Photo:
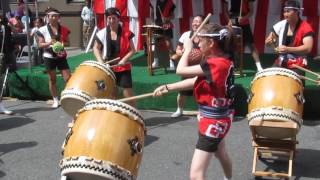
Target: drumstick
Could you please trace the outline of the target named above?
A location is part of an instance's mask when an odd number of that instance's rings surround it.
[[[200,25],[196,31],[191,38],[191,40],[193,40],[202,28],[207,22],[212,14],[210,13],[209,13],[202,23]]]
[[[240,5],[239,17],[237,18],[241,18],[242,10],[243,0],[241,0]]]
[[[320,75],[320,74],[316,73],[312,71],[302,67],[295,64],[292,65],[292,66],[303,71],[310,73],[318,77],[319,79]]]
[[[164,23],[163,20],[163,16],[160,6],[157,6],[160,13],[161,18],[162,22],[163,23]]]
[[[120,57],[116,57],[118,58],[115,58],[111,60],[106,62],[105,64],[109,64],[120,60]]]
[[[300,78],[306,80],[313,82],[317,84],[318,84],[318,81],[307,77],[305,76],[300,75]]]
[[[126,98],[119,99],[118,101],[125,102],[139,99],[146,98],[152,96],[153,96],[154,93],[152,92],[153,93],[148,93],[139,95]],[[168,93],[168,91],[163,91],[162,94]]]
[[[145,94],[139,95],[126,98],[119,99],[120,102],[125,102],[135,100],[144,98],[148,97],[153,96],[153,93],[147,93]]]

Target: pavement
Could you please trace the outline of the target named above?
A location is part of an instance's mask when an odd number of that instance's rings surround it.
[[[73,119],[65,113],[62,108],[53,109],[44,101],[29,101],[12,99],[10,100],[5,100],[4,104],[8,109],[12,110],[16,113],[10,116],[0,114],[0,179],[7,180],[57,180],[61,178],[60,173],[59,162],[63,157],[61,153],[61,146],[66,137],[67,128],[68,123]],[[171,112],[161,112],[141,110],[144,118],[147,133],[143,150],[143,155],[138,175],[138,180],[183,180],[188,179],[189,170],[193,152],[197,137],[197,121],[195,116],[184,116],[176,119],[170,118]],[[297,136],[299,143],[297,146],[296,153],[293,165],[293,179],[298,180],[320,180],[320,120],[305,120],[303,125]],[[251,141],[252,137],[246,119],[242,117],[236,117],[226,140],[228,151],[232,159],[233,165],[233,180],[241,180],[256,179],[251,175],[253,152]],[[207,179],[222,180],[223,174],[217,159],[213,158],[209,166]],[[268,169],[272,171],[279,170],[286,170],[284,161],[259,161],[258,167],[262,169]],[[110,124],[116,128],[120,128],[115,125]]]

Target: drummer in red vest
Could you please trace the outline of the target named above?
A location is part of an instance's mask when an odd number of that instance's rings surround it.
[[[96,39],[93,47],[93,51],[97,61],[101,63],[105,63],[116,58],[120,57],[120,60],[114,63],[110,63],[113,71],[116,77],[116,82],[117,86],[123,88],[123,95],[125,98],[133,96],[131,68],[132,66],[128,59],[136,52],[133,42],[134,35],[130,30],[126,31],[120,24],[120,13],[117,8],[111,7],[106,10],[105,14],[107,21],[107,26],[99,31],[98,31],[96,35]],[[117,98],[116,92],[118,91],[114,87],[113,98]],[[135,107],[135,102],[130,100],[129,104]]]
[[[234,115],[234,109],[233,101],[235,96],[234,75],[234,70],[232,54],[234,50],[233,41],[234,36],[230,27],[226,27],[216,24],[205,24],[198,35],[199,39],[199,46],[204,57],[199,64],[193,65],[189,65],[189,56],[193,47],[193,43],[191,39],[184,40],[184,52],[177,66],[177,74],[187,78],[181,81],[160,86],[154,90],[154,96],[160,96],[170,91],[185,90],[189,90],[193,89],[195,99],[199,107],[198,122],[198,139],[192,160],[190,171],[190,179],[205,179],[208,168],[214,154],[218,159],[225,175],[224,180],[231,180],[232,176],[232,163],[227,151],[225,144],[225,138],[229,131]]]
[[[47,7],[46,11],[48,23],[44,26],[40,27],[36,33],[38,37],[38,47],[44,49],[43,54],[43,58],[44,62],[49,78],[49,88],[50,92],[53,97],[53,102],[52,107],[56,109],[59,105],[58,95],[56,85],[56,69],[60,70],[65,82],[67,82],[71,75],[69,70],[69,66],[66,59],[67,55],[65,50],[63,47],[69,45],[69,37],[70,31],[67,27],[60,25],[60,12],[56,9],[51,7]]]
[[[176,7],[172,0],[157,0],[156,5],[156,18],[155,23],[163,28],[163,34],[165,39],[165,43],[167,48],[169,52],[169,57],[171,57],[175,53],[173,49],[172,41],[171,40],[173,37],[173,30],[174,26],[172,22],[170,21],[173,19],[174,15],[174,11]],[[174,61],[170,59],[170,65],[169,70],[175,70],[175,68]],[[153,64],[151,66],[155,67],[159,66],[159,59],[155,59]]]
[[[228,19],[228,24],[234,26],[240,27],[242,29],[243,39],[242,37],[244,46],[248,46],[252,54],[252,56],[254,60],[258,71],[260,71],[263,69],[261,65],[258,51],[255,46],[254,44],[254,40],[250,25],[250,21],[249,20],[253,13],[253,2],[256,0],[231,0],[229,5],[228,0],[224,0],[225,4],[226,3],[225,7],[227,7],[230,5],[230,9],[226,8],[224,9],[224,13]]]
[[[295,0],[290,0],[285,2],[283,13],[284,13],[284,20],[277,23],[273,26],[273,30],[268,36],[265,41],[266,44],[276,46],[275,50],[279,53],[279,58],[276,60],[275,65],[293,70],[299,74],[304,76],[305,72],[293,67],[295,65],[303,67],[307,66],[307,61],[306,57],[311,51],[313,46],[314,36],[314,32],[310,24],[304,20],[301,20],[299,16],[302,10],[299,2]],[[278,45],[275,45],[276,39],[278,39]]]

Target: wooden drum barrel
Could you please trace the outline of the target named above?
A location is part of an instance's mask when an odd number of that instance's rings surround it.
[[[96,98],[106,98],[110,97],[113,90],[115,86],[115,76],[112,70],[107,66],[99,62],[95,61],[85,61],[79,65],[71,77],[68,81],[65,88],[61,93],[61,105],[65,112],[72,116],[76,114],[78,110],[82,108],[86,102]]]
[[[304,99],[303,92],[303,86],[298,74],[288,69],[280,68],[269,68],[257,73],[251,84],[251,92],[248,98],[248,113],[247,117],[250,125],[265,122],[289,122],[295,124],[298,132],[303,121],[302,119]],[[258,135],[261,136],[274,139],[280,139],[289,138],[292,136],[292,132],[288,130],[288,133],[285,129],[277,128],[270,128],[263,127],[259,128],[255,128]]]
[[[134,108],[124,103],[113,100],[101,99],[96,99],[86,103],[83,109],[80,110],[74,121],[70,126],[63,147],[63,158],[60,162],[61,174],[72,179],[80,180],[84,180],[88,179],[93,180],[120,179],[126,180],[129,179],[136,179],[143,151],[145,131],[145,125],[141,114]]]

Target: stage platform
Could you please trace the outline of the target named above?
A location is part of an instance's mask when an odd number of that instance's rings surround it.
[[[34,66],[31,70],[27,68],[22,68],[9,74],[9,78],[5,95],[21,99],[42,100],[46,100],[51,98],[48,88],[48,78],[43,65],[38,66]],[[133,64],[133,70],[132,70],[134,85],[134,91],[136,95],[153,92],[152,91],[157,87],[162,84],[172,83],[180,80],[180,77],[175,74],[175,72],[165,72],[164,69],[156,69],[153,76],[150,76],[148,72],[146,62],[147,62],[145,54],[141,51],[136,53],[131,60]],[[244,65],[243,76],[236,76],[236,87],[237,91],[235,101],[236,114],[239,116],[245,116],[247,113],[247,99],[249,92],[250,84],[255,74],[256,70],[251,55],[245,54],[244,57]],[[320,111],[318,110],[320,106],[320,87],[311,82],[306,82],[304,94],[306,100],[304,108],[304,118],[311,119],[320,117]],[[143,99],[137,101],[137,109],[147,109],[165,111],[175,111],[176,107],[176,92],[172,92],[162,97],[153,98],[151,97]],[[86,60],[93,60],[94,58],[93,53],[82,54],[67,58],[72,72],[74,71],[77,66]],[[270,67],[276,55],[266,54],[261,56],[263,68]],[[309,69],[319,73],[320,70],[320,61],[309,59]],[[189,97],[184,110],[196,110],[197,108],[195,102],[193,101],[193,97]],[[60,73],[58,74],[57,85],[59,93],[64,89],[64,83]],[[307,76],[312,77],[312,75],[307,74]]]

